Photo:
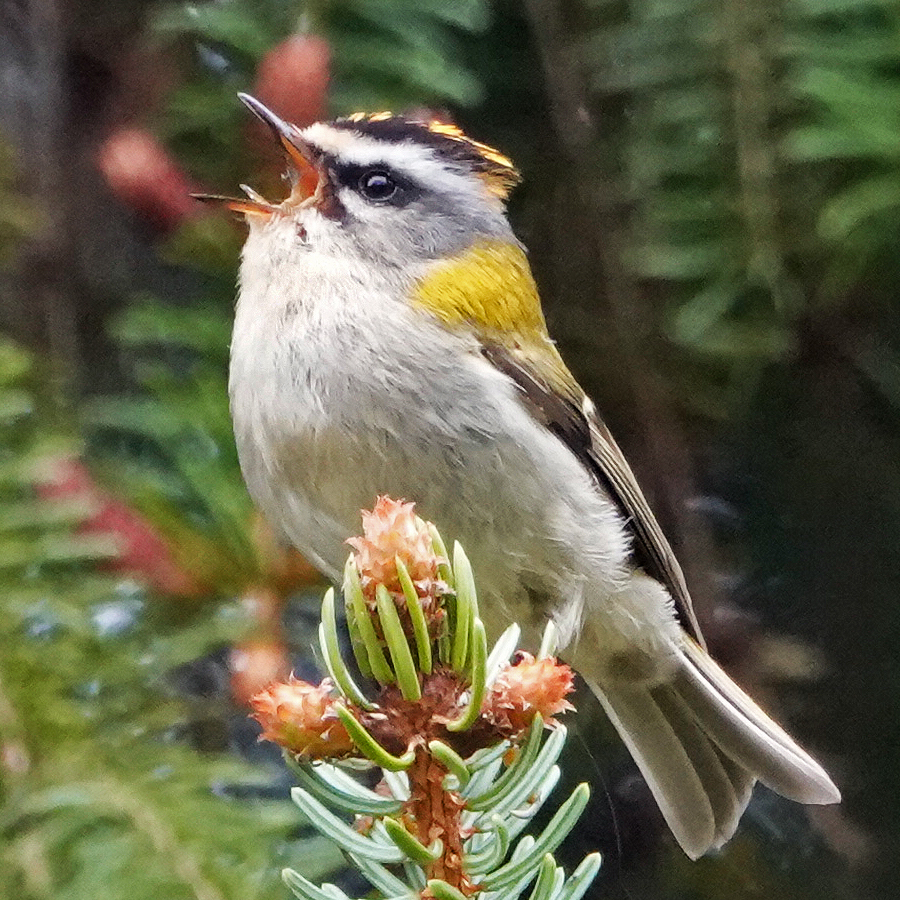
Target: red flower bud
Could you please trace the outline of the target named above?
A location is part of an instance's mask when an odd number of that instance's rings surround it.
[[[507,667],[496,679],[484,704],[483,713],[490,720],[506,735],[512,737],[522,733],[531,723],[536,714],[540,714],[547,725],[558,724],[552,716],[575,708],[565,698],[574,688],[574,672],[570,667],[551,658],[536,659],[528,653],[522,652],[518,663]]]
[[[371,607],[375,609],[375,587],[381,583],[397,598],[402,620],[405,620],[405,608],[395,559],[400,559],[406,567],[420,600],[431,633],[435,634],[445,615],[438,599],[448,592],[446,584],[438,578],[439,557],[435,553],[428,525],[414,514],[414,504],[394,500],[382,495],[377,501],[372,511],[362,511],[364,536],[347,540],[354,549],[354,557],[364,594]]]
[[[252,94],[283,118],[301,128],[324,118],[326,113],[326,95],[330,72],[330,48],[326,40],[318,36],[306,34],[294,34],[269,49],[258,66]]]
[[[118,199],[131,209],[148,220],[163,232],[169,232],[190,218],[204,214],[199,203],[190,197],[190,193],[197,190],[177,162],[154,136],[141,127],[120,129],[109,136],[98,151],[97,163],[109,186]]]
[[[290,676],[288,683],[274,683],[250,699],[253,715],[264,729],[259,739],[273,741],[293,753],[313,758],[334,758],[345,756],[354,751],[355,745],[334,710],[333,685],[329,679],[324,679],[320,685],[313,685]]]

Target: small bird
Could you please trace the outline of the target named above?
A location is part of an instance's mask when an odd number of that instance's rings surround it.
[[[636,761],[678,843],[694,859],[732,837],[756,779],[792,800],[813,804],[837,803],[841,795],[823,768],[737,686],[707,654],[681,570],[622,453],[550,340],[526,254],[507,221],[504,201],[520,177],[508,158],[444,122],[418,121],[388,113],[359,114],[301,129],[282,120],[253,97],[239,97],[271,130],[289,159],[291,194],[276,204],[245,187],[246,199],[219,198],[245,216],[250,230],[243,250],[230,365],[230,401],[241,466],[251,496],[274,525],[330,578],[339,579],[360,512],[383,494],[415,501],[419,512],[464,546],[472,562],[488,629],[516,621],[534,636],[552,618],[568,659],[586,679]]]

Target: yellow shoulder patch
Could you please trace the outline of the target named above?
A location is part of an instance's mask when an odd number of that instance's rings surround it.
[[[517,245],[501,241],[482,241],[457,257],[435,263],[427,274],[420,279],[413,296],[413,304],[433,314],[451,330],[469,330],[486,346],[495,345],[501,347],[514,363],[523,367],[550,392],[580,405],[585,396],[563,361],[547,332],[538,294],[525,254]]]
[[[413,303],[433,314],[451,329],[469,325],[481,338],[492,339],[499,335],[516,334],[528,342],[546,336],[546,327],[536,286],[524,253],[520,247],[505,241],[484,241],[476,244],[458,257],[436,262],[420,280],[414,294]]]

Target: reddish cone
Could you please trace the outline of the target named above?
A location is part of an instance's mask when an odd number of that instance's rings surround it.
[[[197,191],[176,161],[156,138],[142,127],[120,129],[109,136],[97,152],[97,164],[114,195],[124,204],[164,233],[168,233],[188,219],[203,214],[203,207],[189,195]]]

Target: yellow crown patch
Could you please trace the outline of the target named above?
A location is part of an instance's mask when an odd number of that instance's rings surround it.
[[[466,135],[457,125],[437,119],[427,120],[418,120],[386,111],[374,113],[355,113],[335,123],[340,126],[349,124],[362,133],[382,140],[399,141],[416,141],[430,145],[452,159],[469,163],[477,175],[483,179],[491,193],[501,199],[506,199],[510,191],[520,180],[520,175],[511,160],[499,151]]]

